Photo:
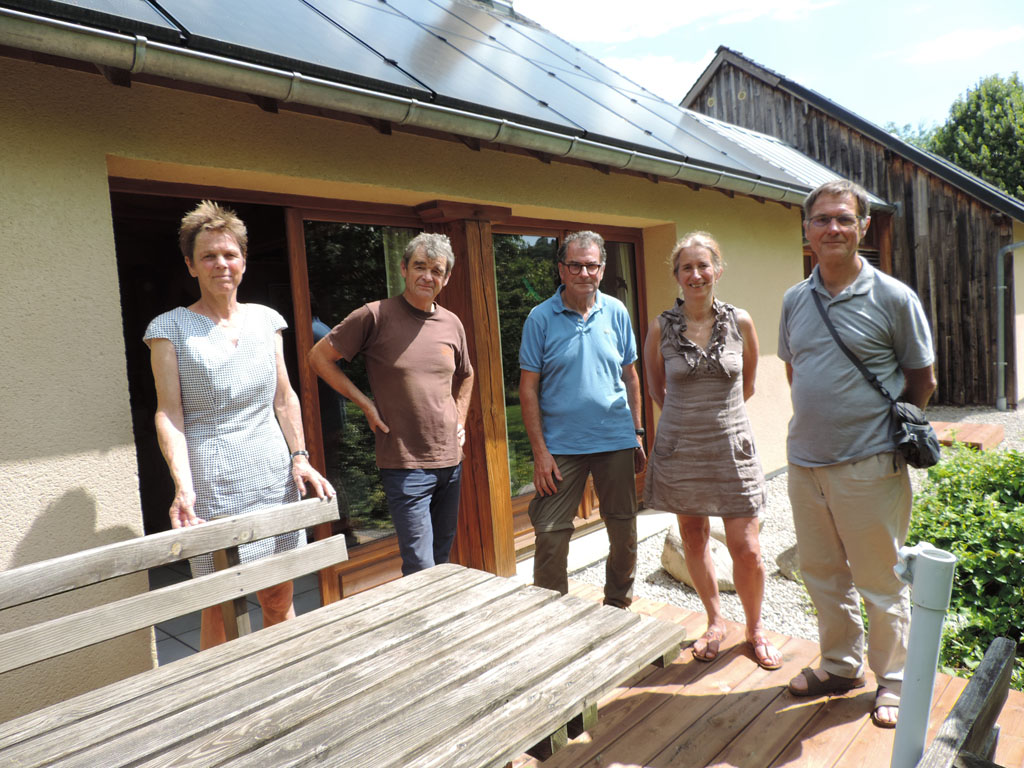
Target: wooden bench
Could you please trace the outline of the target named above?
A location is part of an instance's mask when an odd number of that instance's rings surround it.
[[[1015,657],[1016,644],[1008,638],[1001,637],[995,639],[988,649],[981,664],[977,668],[916,768],[1002,768],[990,760],[995,754],[999,732],[996,721],[1007,698]]]
[[[127,540],[36,563],[0,573],[0,615],[6,609],[122,576],[175,562],[213,551],[217,572],[0,634],[0,674],[121,636],[213,605],[222,604],[229,639],[250,633],[246,595],[347,559],[344,537],[333,537],[240,566],[238,559],[238,545],[331,521],[338,518],[337,502],[311,499],[203,524]]]
[[[651,663],[666,664],[676,656],[686,631],[678,625],[553,592],[448,563],[382,585],[250,635],[0,724],[0,766],[77,768],[136,766],[261,766],[319,765],[357,768],[501,768],[527,750],[543,758],[595,723],[598,700]]]
[[[959,442],[979,450],[986,450],[994,448],[1001,444],[1005,436],[1005,431],[1003,425],[966,422],[948,422],[932,421],[931,423],[937,434],[940,444],[948,446],[955,442]]]

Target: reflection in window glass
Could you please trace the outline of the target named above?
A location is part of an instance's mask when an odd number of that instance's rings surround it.
[[[635,260],[633,243],[613,242],[605,242],[607,257],[605,273],[600,286],[601,291],[622,301],[628,310],[632,327],[637,340],[637,352],[639,357],[642,347],[640,343],[634,268]]]
[[[366,303],[400,294],[405,287],[399,270],[405,244],[420,231],[415,229],[314,221],[305,221],[304,227],[314,340],[319,340],[351,312]],[[350,547],[394,533],[375,461],[374,438],[360,409],[318,379],[321,421],[327,478],[337,490],[340,519],[334,533],[344,533]],[[344,371],[363,392],[370,393],[364,360],[361,354],[352,362],[338,361]]]
[[[554,293],[560,282],[557,269],[558,238],[503,234],[495,234],[494,241],[502,362],[503,367],[511,492],[513,497],[534,492],[532,453],[523,423],[518,393],[519,372],[519,350],[524,322],[531,309]],[[635,335],[639,333],[635,279],[635,252],[633,243],[606,242],[607,262],[600,290],[622,301],[628,309]],[[637,347],[639,355],[640,343],[637,335]]]
[[[531,309],[552,295],[559,284],[556,261],[558,243],[556,238],[501,234],[496,234],[493,239],[495,259],[501,348],[504,383],[511,491],[512,496],[533,492],[533,465],[532,454],[522,418],[518,394],[519,372],[519,350],[523,325]]]

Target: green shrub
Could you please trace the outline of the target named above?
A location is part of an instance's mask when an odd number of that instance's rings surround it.
[[[951,604],[943,635],[939,662],[949,671],[965,675],[976,669],[993,638],[1004,635],[1019,643],[1012,684],[1018,690],[1024,690],[1024,661],[1022,657],[1021,630],[1024,618],[1024,456],[1016,450],[978,452],[960,445],[944,451],[943,461],[928,470],[928,479],[916,497],[908,543],[926,541],[957,556]]]

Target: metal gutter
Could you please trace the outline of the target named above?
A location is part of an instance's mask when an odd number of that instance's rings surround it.
[[[440,131],[590,163],[703,185],[786,203],[801,204],[809,189],[697,165],[684,159],[669,159],[501,119],[232,59],[153,41],[141,35],[131,36],[8,9],[0,9],[0,45],[118,69],[234,91],[292,103],[338,111],[399,124]]]

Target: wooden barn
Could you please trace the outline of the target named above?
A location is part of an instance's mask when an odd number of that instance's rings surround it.
[[[686,95],[680,105],[720,120],[776,137],[892,204],[891,209],[874,211],[865,251],[884,269],[915,288],[929,313],[936,345],[938,389],[933,402],[958,405],[973,404],[1015,405],[1022,390],[1022,324],[1016,308],[1023,304],[1014,287],[1014,252],[1001,250],[1024,239],[1024,203],[940,157],[914,147],[827,98],[723,46]],[[805,272],[812,267],[809,251],[805,250]]]

